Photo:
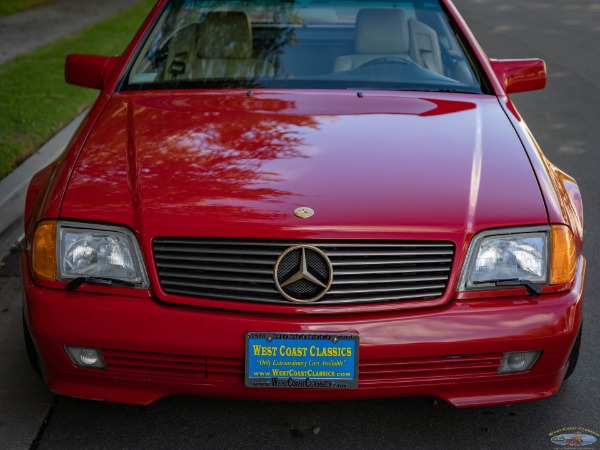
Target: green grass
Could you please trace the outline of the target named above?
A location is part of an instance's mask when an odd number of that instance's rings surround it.
[[[122,52],[155,2],[155,0],[141,0],[139,4],[77,33],[25,54],[0,66],[0,179],[7,175],[58,131],[92,103],[98,95],[98,91],[67,85],[64,81],[64,58],[70,53],[83,53],[107,55],[115,55]]]
[[[5,16],[29,9],[45,4],[52,2],[56,0],[0,0],[0,17]]]

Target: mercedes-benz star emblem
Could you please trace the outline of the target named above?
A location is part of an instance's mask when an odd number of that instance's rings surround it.
[[[294,214],[298,217],[304,219],[312,217],[315,213],[316,212],[312,209],[308,207],[301,207],[294,210]]]
[[[276,262],[274,270],[274,281],[279,292],[288,300],[299,303],[309,303],[317,301],[325,295],[331,286],[333,279],[333,269],[330,261],[324,252],[315,247],[307,245],[297,245],[289,248],[283,252]]]

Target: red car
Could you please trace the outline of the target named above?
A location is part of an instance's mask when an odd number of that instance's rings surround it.
[[[576,366],[580,343],[586,262],[582,254],[582,202],[576,182],[546,159],[507,95],[545,87],[546,71],[542,60],[488,60],[450,0],[364,1],[159,1],[125,52],[119,57],[72,55],[66,61],[66,81],[102,91],[62,158],[33,177],[28,193],[25,216],[26,248],[22,253],[25,337],[29,355],[52,391],[68,396],[144,405],[171,394],[278,400],[330,400],[404,396],[434,396],[457,406],[493,405],[541,399],[554,395]]]

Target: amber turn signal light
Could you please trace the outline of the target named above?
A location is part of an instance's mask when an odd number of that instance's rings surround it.
[[[554,225],[552,228],[552,258],[550,284],[555,285],[564,284],[569,282],[574,278],[576,266],[576,248],[573,234],[569,228],[563,225]]]
[[[35,232],[33,244],[32,258],[33,266],[33,271],[36,276],[42,279],[56,281],[57,277],[56,252],[56,236],[57,224],[53,221],[47,221],[39,224]]]

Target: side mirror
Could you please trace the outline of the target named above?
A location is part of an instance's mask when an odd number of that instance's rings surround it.
[[[78,86],[96,89],[102,89],[105,82],[116,67],[119,57],[112,57],[92,55],[72,54],[67,56],[65,67],[65,82]]]
[[[490,62],[497,77],[507,94],[517,93],[543,89],[546,85],[546,67],[545,62],[541,59],[500,60],[492,60]]]

